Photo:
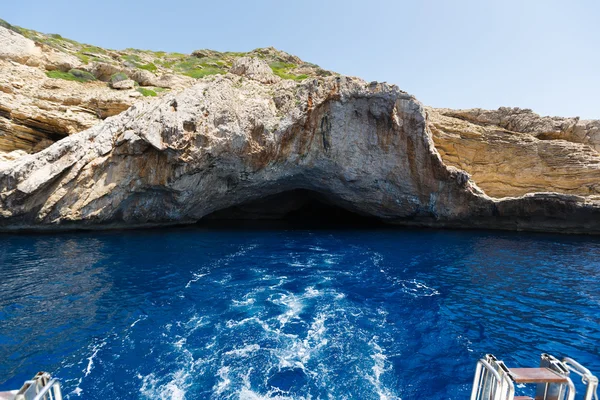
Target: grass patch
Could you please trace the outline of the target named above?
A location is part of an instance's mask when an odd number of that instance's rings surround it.
[[[154,90],[146,89],[142,87],[138,87],[136,90],[144,96],[147,97],[156,97],[157,95],[157,94]]]
[[[222,61],[217,59],[205,58],[201,59],[191,56],[193,57],[187,57],[172,66],[172,69],[176,72],[197,79],[199,79],[209,75],[223,74],[226,72],[223,68],[226,64]]]
[[[193,78],[198,79],[211,75],[223,74],[226,73],[222,70],[218,68],[212,67],[207,67],[205,68],[197,68],[189,70],[190,71],[183,72],[183,75],[189,76]]]
[[[158,68],[157,67],[154,63],[149,63],[145,64],[142,62],[144,62],[141,58],[141,57],[135,54],[128,54],[130,55],[125,55],[121,58],[125,61],[137,68],[145,70],[152,72],[156,72]]]
[[[183,61],[179,62],[173,66],[174,69],[181,72],[185,72],[193,69],[201,67],[201,63],[200,60],[194,57],[188,57]]]
[[[122,81],[129,79],[127,75],[126,74],[122,72],[118,72],[118,73],[113,74],[110,79],[110,83],[114,83]]]
[[[237,57],[242,57],[247,55],[249,53],[243,52],[225,52],[224,54],[228,56]]]
[[[80,51],[83,53],[102,54],[106,54],[106,51],[103,49],[96,46],[84,46]]]
[[[157,71],[157,69],[156,65],[152,63],[147,63],[149,64],[139,65],[137,66],[138,68],[143,69],[148,71],[153,72]]]
[[[278,76],[283,79],[293,80],[297,81],[301,81],[309,77],[304,74],[298,75],[290,73],[289,71],[297,67],[297,65],[292,63],[276,62],[272,62],[274,63],[269,64],[274,74]]]
[[[88,64],[90,61],[90,56],[87,55],[80,52],[78,52],[74,54],[74,55],[81,60],[84,64]]]
[[[177,61],[172,60],[168,61],[166,60],[156,59],[155,58],[154,63],[161,66],[165,68],[171,69],[176,63]]]
[[[131,63],[138,64],[142,62],[142,59],[137,55],[133,54],[123,55],[122,59]]]
[[[13,31],[14,32],[21,34],[21,32],[19,28],[15,26],[12,25],[6,21],[2,19],[0,19],[0,26]]]
[[[85,82],[96,80],[94,76],[88,72],[74,69],[73,69],[68,72],[58,71],[59,70],[50,71],[46,71],[46,75],[50,78],[55,79],[61,79],[70,81]]]
[[[86,71],[75,69],[71,69],[68,73],[76,77],[79,81],[83,82],[92,81],[96,80],[96,77],[92,74]]]

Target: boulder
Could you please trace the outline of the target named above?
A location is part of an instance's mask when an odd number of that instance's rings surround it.
[[[241,57],[235,60],[229,72],[237,75],[246,77],[266,84],[275,83],[282,79],[275,75],[272,70],[266,62],[256,57]]]
[[[0,47],[0,59],[11,60],[23,64],[34,66],[40,65],[42,61],[42,49],[33,41],[15,32],[4,27],[0,26],[0,43],[2,44]]]
[[[113,89],[122,90],[129,90],[134,88],[135,86],[135,81],[134,81],[130,79],[127,79],[118,81],[114,82],[110,82],[112,83],[110,84]]]

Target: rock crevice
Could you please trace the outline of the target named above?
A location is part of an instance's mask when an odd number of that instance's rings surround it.
[[[70,136],[40,152],[0,164],[0,226],[4,229],[38,229],[126,227],[195,222],[214,212],[298,189],[319,193],[332,204],[359,214],[375,217],[388,223],[410,225],[598,232],[600,207],[588,198],[563,194],[541,193],[514,198],[496,199],[487,196],[463,170],[445,165],[435,146],[426,111],[416,99],[394,86],[383,84],[369,84],[357,78],[335,77],[306,80],[301,83],[282,81],[268,85],[249,79],[241,83],[236,75],[230,74],[203,81],[178,94],[169,94],[160,99],[136,104],[128,110],[85,131]]]

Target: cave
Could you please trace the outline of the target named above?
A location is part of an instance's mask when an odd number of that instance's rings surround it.
[[[378,218],[351,211],[333,203],[327,196],[311,190],[301,189],[295,189],[216,211],[206,216],[199,221],[199,225],[212,227],[243,228],[265,227],[301,229],[309,228],[313,229],[324,228],[359,228],[382,227],[387,225]]]

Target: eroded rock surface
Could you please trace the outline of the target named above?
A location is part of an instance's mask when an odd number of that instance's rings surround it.
[[[490,196],[499,197],[521,196],[528,193],[543,192],[553,192],[594,197],[600,195],[600,155],[597,150],[598,138],[596,134],[600,121],[580,121],[575,118],[560,118],[540,117],[528,110],[502,108],[496,111],[468,110],[428,109],[429,121],[436,147],[445,163],[466,171],[471,174],[474,181]]]
[[[171,90],[176,91],[182,90],[209,76],[232,72],[265,83],[273,83],[282,79],[301,80],[310,76],[325,76],[333,74],[274,48],[257,49],[247,53],[222,53],[210,50],[199,50],[190,55],[130,49],[116,51],[76,42],[56,34],[45,34],[11,25],[0,19],[0,152],[8,152],[19,149],[31,153],[35,153],[62,138],[93,126],[106,118],[117,114],[128,108],[143,96],[161,96]]]
[[[110,89],[104,82],[89,82],[85,83],[49,78],[38,68],[20,64],[10,61],[0,60],[0,151],[24,150],[28,152],[36,152],[69,135],[86,129],[95,125],[105,118],[116,115],[130,107],[142,95],[134,90],[120,91]]]
[[[253,79],[266,84],[278,82],[282,78],[277,77],[266,62],[256,57],[241,57],[234,62],[230,71],[231,73]]]
[[[190,55],[136,50],[114,51],[86,45],[61,37],[14,27],[0,21],[0,230],[128,227],[196,222],[215,212],[235,207],[243,213],[269,206],[273,215],[280,215],[302,203],[294,194],[304,192],[344,209],[395,224],[427,226],[472,227],[569,232],[600,233],[600,121],[584,121],[577,118],[541,117],[529,110],[502,108],[495,110],[457,110],[424,108],[416,99],[396,87],[338,76],[274,48],[257,49],[247,53],[224,53],[199,49]]]
[[[229,74],[204,81],[180,93],[137,104],[125,112],[83,132],[68,137],[40,152],[0,164],[0,224],[4,229],[83,228],[195,222],[215,211],[294,189],[306,189],[318,193],[331,203],[360,214],[375,216],[389,223],[432,226],[456,226],[599,232],[600,205],[584,197],[554,194],[536,194],[513,199],[498,200],[486,196],[465,172],[445,165],[435,149],[423,107],[415,98],[390,85],[367,83],[359,79],[343,77],[307,80],[302,83],[287,81],[266,85]]]

